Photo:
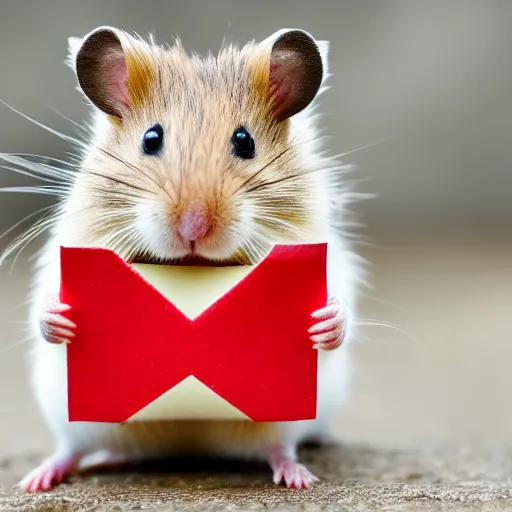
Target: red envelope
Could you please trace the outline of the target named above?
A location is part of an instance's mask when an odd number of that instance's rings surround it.
[[[110,250],[91,248],[61,248],[61,301],[74,307],[70,317],[78,324],[76,336],[67,348],[69,421],[120,422],[159,419],[242,419],[256,421],[289,421],[316,418],[317,368],[317,351],[313,349],[306,330],[312,325],[311,313],[326,304],[326,244],[275,246],[267,257],[195,317],[187,316],[177,304],[181,294],[193,298],[203,278],[192,280],[180,290],[170,287],[177,299],[172,303],[161,290],[142,276],[165,268],[154,265],[130,266]],[[209,267],[201,272],[229,272]],[[168,267],[169,272],[184,272],[178,267]],[[188,266],[187,272],[196,272]]]

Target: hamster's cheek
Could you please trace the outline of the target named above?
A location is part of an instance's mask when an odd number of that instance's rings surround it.
[[[137,241],[136,247],[133,248],[138,251],[150,252],[156,258],[175,258],[184,256],[188,253],[188,249],[178,237],[173,236],[171,223],[164,203],[156,199],[143,199],[134,208],[134,213],[135,217],[134,224],[135,235],[132,241]]]

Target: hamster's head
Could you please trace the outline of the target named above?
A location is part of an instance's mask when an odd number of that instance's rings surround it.
[[[260,43],[251,43],[241,48],[226,46],[215,56],[188,56],[178,40],[172,47],[158,45],[109,27],[100,27],[81,40],[70,39],[70,62],[76,71],[80,88],[96,110],[96,123],[69,201],[69,211],[78,216],[76,225],[86,243],[112,248],[131,261],[164,261],[255,262],[275,243],[307,241],[314,227],[313,209],[322,199],[314,175],[324,161],[308,158],[304,150],[316,135],[308,129],[302,132],[293,129],[293,120],[303,116],[319,91],[327,72],[326,57],[327,43],[317,43],[306,31],[282,30]]]

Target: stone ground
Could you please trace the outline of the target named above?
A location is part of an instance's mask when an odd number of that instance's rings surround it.
[[[31,496],[12,489],[15,483],[51,451],[51,440],[38,415],[27,387],[26,350],[22,321],[27,279],[26,266],[20,261],[9,276],[1,275],[0,285],[0,510],[197,510],[403,510],[512,511],[512,412],[510,405],[512,347],[509,322],[512,299],[512,245],[486,240],[426,243],[409,241],[371,250],[368,256],[374,264],[375,290],[364,300],[362,317],[394,323],[401,329],[365,326],[359,343],[354,345],[355,383],[346,409],[333,430],[341,445],[303,449],[302,458],[323,481],[307,492],[273,487],[268,468],[210,461],[170,461],[143,468],[133,468],[115,472],[77,476],[51,493]]]

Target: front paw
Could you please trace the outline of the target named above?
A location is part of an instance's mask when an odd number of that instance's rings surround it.
[[[341,344],[344,338],[344,317],[338,299],[334,297],[329,297],[328,301],[326,306],[314,312],[311,316],[317,321],[308,331],[311,340],[314,344],[313,349],[332,350],[338,348]]]
[[[40,329],[44,339],[48,342],[56,344],[69,343],[75,335],[76,324],[64,315],[71,311],[71,307],[60,302],[57,296],[52,295],[48,297],[45,303],[43,312],[40,317]]]

